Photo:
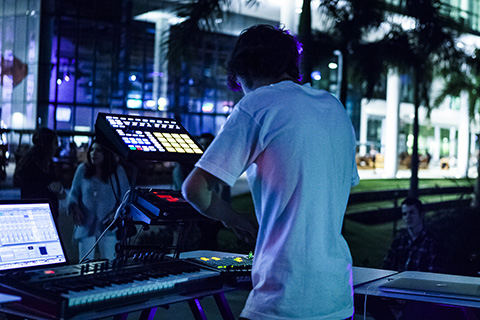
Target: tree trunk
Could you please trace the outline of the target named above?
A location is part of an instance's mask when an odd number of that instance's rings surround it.
[[[477,153],[477,176],[475,185],[474,190],[474,198],[473,198],[471,203],[471,207],[478,208],[476,209],[480,208],[480,153]],[[479,146],[480,144],[480,139],[476,139],[479,141]]]
[[[303,76],[302,83],[311,83],[311,74],[313,70],[312,40],[311,4],[311,0],[303,0],[303,4],[302,11],[300,18],[298,30],[298,35],[299,39],[302,43],[303,47],[303,54],[301,68],[301,72]]]
[[[414,98],[413,96],[414,103],[414,107],[413,132],[413,142],[411,160],[411,174],[409,196],[411,197],[418,198],[419,195],[418,188],[419,181],[418,176],[419,161],[418,152],[419,124],[419,118],[420,96],[419,98],[420,72],[421,72],[417,66],[414,71],[414,77],[413,81],[414,87]]]
[[[342,67],[341,72],[340,91],[339,96],[338,98],[344,106],[346,109],[347,107],[348,83],[347,74],[347,73],[349,62],[350,58],[349,60],[348,45],[346,49],[342,53]]]

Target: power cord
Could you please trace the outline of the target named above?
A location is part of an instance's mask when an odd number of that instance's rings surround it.
[[[374,284],[370,284],[366,289],[365,291],[364,306],[364,310],[363,319],[366,320],[367,306],[367,302],[368,292],[369,288]]]

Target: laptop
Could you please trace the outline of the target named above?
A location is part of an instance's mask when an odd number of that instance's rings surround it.
[[[371,268],[359,267],[353,266],[353,287],[356,288],[362,285],[373,282],[398,273],[398,271],[379,269]]]
[[[6,274],[12,271],[20,271],[41,268],[63,266],[68,264],[67,257],[59,235],[55,221],[52,214],[52,209],[48,200],[0,200],[0,274]]]
[[[407,278],[398,278],[379,286],[379,289],[382,291],[395,293],[410,294],[435,297],[440,298],[448,298],[480,301],[480,284],[469,283],[453,282],[438,280],[430,280]]]

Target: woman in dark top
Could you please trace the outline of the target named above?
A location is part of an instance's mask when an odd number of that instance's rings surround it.
[[[66,195],[62,185],[56,175],[53,166],[53,157],[58,147],[58,136],[53,130],[46,128],[40,128],[34,134],[32,138],[33,145],[21,159],[17,165],[15,174],[20,183],[21,199],[47,199],[50,201],[55,219],[58,219],[59,199],[65,199]]]

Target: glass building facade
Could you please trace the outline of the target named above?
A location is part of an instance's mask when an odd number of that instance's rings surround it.
[[[188,61],[183,61],[180,70],[155,70],[155,56],[165,49],[156,42],[156,23],[135,19],[134,13],[143,13],[143,7],[169,1],[154,1],[70,0],[63,1],[47,0],[0,0],[0,47],[2,54],[1,119],[6,127],[16,130],[32,130],[39,126],[47,126],[58,131],[93,132],[97,114],[101,112],[177,118],[194,134],[217,131],[242,95],[227,90],[225,64],[236,37],[217,33],[206,34],[202,43],[197,44],[193,57]],[[12,76],[13,64],[27,66],[28,74],[19,81]],[[159,81],[162,77],[167,89],[165,95],[159,96]]]
[[[40,26],[40,0],[0,0],[0,54],[1,58],[0,73],[0,103],[2,128],[9,127],[20,129],[27,127],[34,128],[36,124],[36,110],[38,103],[38,83]]]

